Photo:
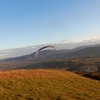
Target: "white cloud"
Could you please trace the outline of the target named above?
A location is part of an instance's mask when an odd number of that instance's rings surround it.
[[[38,47],[36,46],[30,46],[28,47],[23,48],[25,49],[30,49]]]
[[[0,54],[0,58],[1,57],[9,54]]]
[[[0,53],[8,53],[12,52],[12,50],[0,50]]]
[[[7,53],[13,52],[10,50],[6,50],[8,51],[4,51]]]
[[[68,40],[64,40],[59,43],[70,43],[70,41]]]
[[[98,35],[91,37],[87,38],[83,38],[72,40],[63,40],[59,43],[65,44],[63,43],[73,43],[86,42],[99,41],[100,39],[100,35]],[[58,43],[57,43],[55,44],[60,44]]]
[[[100,39],[100,35],[98,35],[91,37],[87,38],[83,38],[77,39],[71,42],[73,42],[74,43],[80,42],[84,42],[88,41],[86,42],[91,41],[99,41]]]
[[[100,40],[100,35],[92,37],[92,39],[96,40]]]

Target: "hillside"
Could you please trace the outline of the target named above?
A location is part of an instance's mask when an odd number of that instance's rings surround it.
[[[0,74],[0,100],[99,100],[100,98],[100,81],[93,80],[91,79],[85,78],[76,74],[62,70],[47,70],[39,69],[37,70],[21,70],[5,71],[1,71]]]
[[[74,52],[66,54],[66,57],[69,58],[78,58],[82,57],[80,58],[87,57],[100,57],[100,46],[96,46],[98,47],[88,47]]]
[[[59,51],[53,50],[45,50],[39,53],[38,57],[45,57],[43,56],[47,57],[46,56],[48,57],[48,55],[52,55],[56,56],[60,54],[60,55],[68,53],[75,51],[74,49],[70,50],[71,49],[66,49],[62,50],[57,50]],[[7,62],[18,61],[27,60],[38,59],[36,58],[35,57],[36,52],[35,52],[31,54],[18,57],[10,58],[0,60],[0,62]]]

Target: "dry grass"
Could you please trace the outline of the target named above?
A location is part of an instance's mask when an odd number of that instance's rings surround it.
[[[40,69],[36,69],[34,70],[21,70],[5,71],[1,71],[0,74],[0,100],[100,100],[100,81],[90,79],[86,78],[83,77],[78,75],[71,72],[64,71],[58,70],[50,70]]]

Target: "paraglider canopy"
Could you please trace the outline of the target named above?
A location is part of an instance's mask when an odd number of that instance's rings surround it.
[[[36,52],[35,57],[37,57],[38,53],[42,50],[49,47],[54,48],[56,50],[58,50],[58,48],[54,46],[45,46],[41,48]]]

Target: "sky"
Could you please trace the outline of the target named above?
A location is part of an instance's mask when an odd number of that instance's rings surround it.
[[[0,0],[0,50],[13,48],[17,48],[29,46],[44,44],[58,43],[62,42],[79,40],[82,39],[82,40],[87,39],[92,37],[96,37],[100,36],[100,0]]]

